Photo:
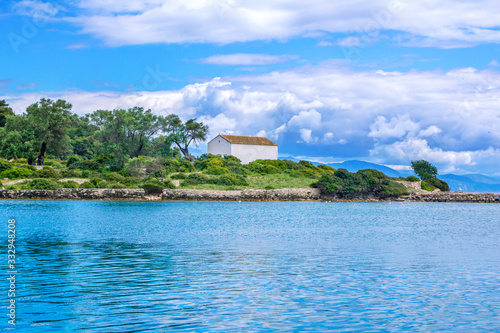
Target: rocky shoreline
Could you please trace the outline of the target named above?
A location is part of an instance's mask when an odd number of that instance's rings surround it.
[[[0,199],[51,199],[94,200],[133,200],[158,201],[162,200],[169,201],[181,200],[188,201],[320,201],[356,201],[367,202],[390,201],[421,202],[460,202],[483,203],[500,203],[500,194],[484,193],[438,192],[425,193],[419,192],[397,198],[379,198],[362,194],[348,198],[340,198],[333,196],[326,196],[321,194],[319,189],[311,188],[294,188],[290,189],[261,190],[255,189],[226,191],[214,190],[172,189],[166,189],[160,194],[151,194],[147,195],[143,189],[67,189],[45,190],[0,190]]]

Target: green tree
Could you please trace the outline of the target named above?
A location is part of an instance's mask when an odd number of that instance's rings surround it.
[[[202,122],[197,122],[193,119],[187,120],[184,124],[182,121],[177,115],[170,115],[166,117],[167,123],[166,130],[170,133],[170,137],[173,143],[175,143],[187,160],[189,160],[193,165],[196,159],[189,152],[189,148],[190,144],[206,140],[206,136],[208,132],[208,126],[203,124]]]
[[[129,157],[138,157],[142,155],[150,155],[153,148],[153,140],[160,142],[159,138],[165,129],[166,125],[166,119],[161,116],[155,115],[149,110],[145,110],[140,107],[135,107],[127,110],[117,109],[112,111],[104,110],[98,110],[91,114],[89,118],[92,125],[96,126],[97,130],[95,134],[97,149],[99,153],[113,154],[119,160],[123,161]]]
[[[436,167],[429,162],[425,160],[421,160],[415,161],[411,161],[411,166],[415,173],[416,174],[418,175],[421,180],[426,180],[431,178],[436,177],[438,172]]]
[[[26,111],[29,126],[33,129],[36,141],[35,147],[38,152],[37,161],[37,165],[43,165],[45,157],[47,151],[55,155],[65,155],[70,149],[70,140],[68,134],[68,130],[71,120],[71,111],[72,105],[63,100],[52,101],[51,99],[42,98],[40,101],[29,106]]]
[[[26,114],[18,115],[7,116],[7,121],[4,128],[0,127],[0,155],[4,158],[9,159],[26,158],[32,164],[36,157],[36,140],[35,133],[29,122]]]
[[[0,127],[4,127],[6,124],[8,115],[9,116],[13,116],[14,114],[13,110],[9,107],[9,103],[8,105],[5,100],[0,100]]]

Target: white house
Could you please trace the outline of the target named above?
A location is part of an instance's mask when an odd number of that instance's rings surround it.
[[[249,163],[258,159],[271,159],[275,160],[278,159],[278,145],[264,137],[241,136],[220,134],[208,143],[208,153],[221,156],[230,155],[234,156],[240,159],[243,164]]]

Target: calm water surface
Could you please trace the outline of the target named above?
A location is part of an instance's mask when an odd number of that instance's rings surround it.
[[[3,272],[7,272],[7,218],[15,218],[17,222],[17,330],[27,332],[86,331],[92,332],[249,331],[500,331],[500,205],[440,203],[324,203],[312,202],[268,203],[60,201],[0,201],[0,216],[3,222]],[[7,329],[8,282],[4,279],[1,303],[0,329]]]

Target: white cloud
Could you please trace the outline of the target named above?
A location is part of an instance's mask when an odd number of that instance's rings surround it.
[[[484,43],[498,43],[500,39],[497,16],[500,6],[497,0],[463,1],[444,0],[440,1],[366,0],[347,2],[324,0],[298,1],[253,1],[241,2],[233,0],[198,0],[189,2],[178,0],[165,1],[161,0],[113,0],[109,1],[81,0],[77,3],[83,14],[65,19],[80,26],[83,32],[91,34],[103,40],[109,45],[126,45],[156,43],[229,43],[262,40],[283,40],[296,37],[311,36],[328,33],[354,34],[356,36],[346,36],[342,43],[349,47],[379,40],[379,31],[400,31],[399,41],[408,45],[443,47],[459,47]]]
[[[370,127],[370,133],[368,133],[368,136],[376,138],[398,137],[402,137],[408,133],[413,133],[419,130],[420,126],[414,122],[410,119],[408,114],[404,114],[406,115],[391,118],[391,119],[388,123],[387,119],[383,116],[379,116],[376,120]]]
[[[202,62],[207,64],[224,65],[229,65],[233,66],[238,65],[264,65],[280,63],[286,62],[290,60],[297,59],[297,56],[283,55],[252,54],[238,53],[239,54],[216,55],[207,58],[202,60]]]
[[[291,127],[305,127],[303,126],[312,127],[317,127],[321,125],[321,114],[317,111],[313,109],[309,111],[300,111],[298,115],[295,115],[289,120],[288,125]]]
[[[425,130],[421,130],[418,134],[418,136],[422,137],[426,137],[438,134],[442,132],[442,130],[436,126],[435,125],[431,125],[433,126],[430,126],[426,129]]]
[[[99,109],[127,108],[137,105],[152,109],[157,114],[177,113],[184,119],[197,117],[209,125],[211,130],[210,137],[221,132],[250,135],[263,131],[280,145],[280,152],[297,155],[309,153],[292,143],[299,139],[307,143],[310,149],[315,147],[324,154],[344,158],[355,149],[358,156],[386,164],[397,165],[408,164],[410,158],[427,158],[444,170],[454,164],[458,170],[498,172],[500,141],[500,72],[493,70],[456,69],[446,72],[438,71],[398,73],[385,72],[385,76],[373,71],[355,72],[326,63],[319,66],[309,66],[259,75],[236,76],[188,85],[178,90],[163,91],[119,92],[102,91],[32,92],[4,97],[17,113],[22,112],[27,106],[43,97],[62,98],[72,103],[74,112],[82,114]],[[338,144],[330,149],[333,142]],[[328,145],[328,149],[320,145]]]
[[[317,139],[312,136],[312,130],[310,129],[300,129],[300,135],[303,141],[307,143],[310,143],[316,140]]]

